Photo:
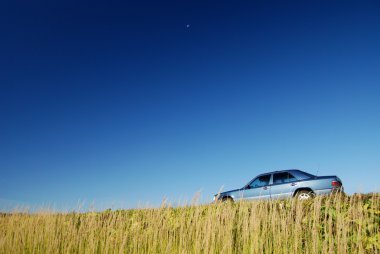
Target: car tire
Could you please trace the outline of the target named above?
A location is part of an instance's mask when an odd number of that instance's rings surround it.
[[[302,190],[298,192],[297,192],[296,196],[297,200],[302,201],[309,200],[314,197],[314,193],[312,191]]]
[[[223,203],[227,203],[230,204],[234,203],[233,199],[230,197],[224,197],[222,200]]]

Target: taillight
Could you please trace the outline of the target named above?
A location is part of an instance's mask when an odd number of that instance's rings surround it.
[[[332,181],[331,184],[333,187],[340,187],[341,185],[342,184],[338,181]]]

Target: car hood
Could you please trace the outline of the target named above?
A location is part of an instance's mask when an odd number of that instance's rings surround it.
[[[222,192],[219,194],[214,194],[217,195],[224,196],[224,195],[234,192],[242,190],[242,188],[238,188],[240,189],[229,190],[229,191]]]

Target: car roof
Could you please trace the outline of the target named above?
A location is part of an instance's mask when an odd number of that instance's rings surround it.
[[[302,170],[296,169],[288,169],[284,170],[280,170],[268,172],[263,173],[257,176],[259,176],[269,174],[279,173],[286,172],[292,172],[296,171],[300,172]]]

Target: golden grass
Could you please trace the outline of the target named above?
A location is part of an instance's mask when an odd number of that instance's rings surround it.
[[[243,202],[232,204],[217,204],[181,207],[177,208],[165,207],[154,209],[144,209],[82,213],[39,213],[35,214],[19,213],[4,214],[0,216],[0,253],[261,253],[380,253],[380,194],[367,195],[318,197],[308,202],[298,202],[294,200]]]

